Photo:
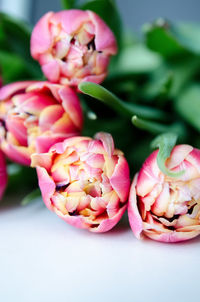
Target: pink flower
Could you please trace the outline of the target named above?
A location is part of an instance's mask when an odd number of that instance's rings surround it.
[[[4,156],[2,152],[0,150],[0,199],[1,199],[6,187],[7,183],[7,177],[6,164]]]
[[[135,178],[132,184],[129,199],[128,211],[130,224],[133,231],[137,238],[140,238],[142,233],[154,240],[166,242],[177,242],[193,238],[200,234],[200,150],[194,148],[188,145],[177,145],[172,151],[170,156],[165,163],[169,169],[176,172],[181,171],[185,171],[180,177],[170,177],[163,174],[158,167],[156,158],[158,151],[153,152],[144,163],[139,173]]]
[[[46,82],[18,82],[5,86],[0,89],[0,146],[3,152],[12,160],[25,165],[30,165],[30,157],[33,152],[47,152],[52,145],[58,142],[62,141],[68,137],[79,134],[82,128],[82,112],[78,98],[72,89],[57,84],[53,84]]]
[[[46,77],[49,81],[66,85],[71,85],[77,87],[78,84],[83,81],[89,81],[97,83],[101,83],[106,76],[110,56],[117,53],[116,41],[112,32],[99,16],[91,11],[85,11],[72,9],[55,13],[51,12],[44,15],[39,21],[32,32],[31,43],[31,53],[34,59],[38,60]]]
[[[36,166],[39,180],[39,184],[44,202],[49,209],[53,211],[64,220],[70,224],[80,228],[88,229],[93,232],[106,232],[115,226],[122,216],[127,206],[127,200],[130,186],[129,169],[127,162],[122,152],[114,148],[114,143],[111,135],[106,133],[98,133],[94,139],[87,137],[75,137],[67,139],[63,142],[59,143],[52,147],[48,153],[44,154],[32,154],[32,166]]]

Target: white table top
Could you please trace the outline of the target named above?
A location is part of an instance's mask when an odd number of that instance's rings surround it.
[[[90,302],[116,302],[120,301],[128,302],[175,301],[179,302],[194,301],[195,297],[199,298],[200,244],[200,237],[184,243],[172,244],[163,244],[149,240],[137,241],[128,225],[126,216],[111,232],[103,234],[94,234],[84,230],[80,230],[68,225],[47,209],[39,198],[37,201],[24,207],[6,200],[1,203],[0,212],[0,302],[50,302],[59,301],[80,302],[85,301]]]

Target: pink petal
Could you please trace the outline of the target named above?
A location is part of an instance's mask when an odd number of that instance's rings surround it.
[[[106,152],[107,152],[108,156],[112,156],[114,151],[114,142],[112,137],[111,134],[103,132],[100,132],[95,135],[95,139],[100,140],[102,142],[103,146],[104,147]]]
[[[53,105],[57,103],[55,99],[51,96],[48,95],[44,93],[39,92],[35,91],[37,92],[29,92],[24,95],[24,96],[26,99],[27,100],[23,102],[19,108],[23,112],[27,112],[35,115],[39,115],[44,108],[48,106]],[[22,98],[19,96],[15,97],[18,98]],[[22,99],[23,101],[23,96]]]
[[[95,41],[96,49],[99,51],[103,51],[107,54],[109,55],[114,54],[112,55],[116,54],[117,50],[117,46],[115,37],[111,30],[110,29],[98,15],[91,11],[87,11],[91,19],[95,26]]]
[[[36,151],[40,153],[47,152],[48,152],[50,148],[56,144],[61,142],[66,139],[69,135],[70,134],[53,134],[52,132],[51,136],[47,131],[46,135],[45,133],[37,137],[35,142],[36,150]],[[72,135],[71,132],[70,135]]]
[[[51,198],[54,193],[56,188],[55,184],[44,168],[38,167],[37,166],[37,171],[39,186],[42,194],[43,200],[48,209],[53,210],[52,207]]]
[[[54,83],[55,83],[59,82],[60,72],[60,66],[58,61],[54,59],[53,60],[43,65],[42,66],[42,70],[44,74],[47,78],[50,81]]]
[[[36,83],[36,81],[24,81],[22,82],[18,82],[12,83],[2,87],[0,90],[0,100],[5,100],[12,96],[13,95],[20,92],[20,93],[26,89],[29,85]]]
[[[61,103],[61,101],[58,92],[59,90],[62,86],[58,84],[51,83],[46,81],[39,81],[41,82],[36,82],[28,87],[27,90],[27,92],[33,92],[38,91],[50,93],[48,92],[50,91],[55,99],[60,103]]]
[[[75,227],[83,229],[89,229],[90,225],[86,222],[84,217],[79,215],[77,216],[64,215],[62,212],[56,209],[55,210],[56,214],[62,219],[66,222]]]
[[[77,129],[82,129],[83,121],[83,115],[79,100],[75,92],[70,88],[66,86],[66,87],[61,88],[59,91],[59,95],[62,101],[62,104],[65,110],[69,115],[74,124],[76,125]]]
[[[110,182],[114,190],[115,190],[119,197],[122,202],[124,202],[127,200],[130,186],[130,185],[129,166],[126,160],[123,156],[119,156],[119,159],[114,171],[114,172],[111,178],[110,177]]]
[[[29,148],[23,147],[12,145],[4,141],[1,145],[2,150],[6,155],[7,157],[13,161],[23,165],[30,166],[31,161],[30,158],[30,153],[28,149]]]
[[[31,160],[31,167],[40,167],[44,168],[48,171],[50,172],[50,170],[52,163],[52,158],[53,154],[49,153],[34,153],[33,155],[32,153]]]
[[[42,132],[49,130],[55,122],[61,118],[64,112],[64,110],[61,105],[57,104],[55,105],[49,106],[47,107],[41,112],[39,122],[39,126]]]
[[[200,150],[195,148],[193,148],[193,150],[187,155],[186,160],[192,164],[197,170],[200,175]]]
[[[75,33],[81,27],[83,23],[87,22],[90,20],[89,17],[88,12],[76,9],[70,9],[72,10],[67,10],[59,12],[54,14],[51,21],[55,24],[61,24],[62,27],[67,34],[71,35]]]
[[[108,73],[102,73],[104,74],[96,75],[91,75],[87,76],[80,80],[80,82],[92,82],[98,84],[102,83],[105,78],[106,78],[107,74]]]
[[[140,196],[144,196],[151,192],[156,184],[160,183],[162,180],[161,176],[161,172],[159,168],[158,167],[156,158],[157,156],[158,150],[156,151],[154,151],[146,160],[142,166],[142,167],[139,173],[137,183],[136,190],[138,195]]]
[[[100,233],[109,231],[110,230],[119,222],[125,211],[127,207],[127,205],[125,205],[121,208],[120,208],[117,214],[111,218],[106,219],[102,220],[102,222],[98,225],[100,226],[95,227],[91,227],[88,229],[92,232]]]
[[[170,169],[172,169],[177,166],[192,152],[193,148],[192,146],[188,145],[178,145],[174,147],[171,153],[170,157],[167,161],[167,167]]]
[[[61,143],[58,143],[51,147],[50,152],[55,152],[59,154],[63,154],[67,148],[68,147],[76,145],[85,141],[90,141],[91,139],[92,138],[77,136],[73,136],[75,137],[71,137],[66,139]]]
[[[6,126],[8,130],[9,131],[11,132],[19,143],[19,144],[23,146],[27,146],[27,130],[25,126],[24,125],[24,120],[20,117],[16,115],[12,114],[9,114],[6,119]]]
[[[146,231],[144,232],[146,236],[154,240],[162,242],[171,243],[179,242],[191,239],[199,235],[199,231],[183,232],[172,231],[164,233],[161,233],[151,232]]]
[[[6,162],[3,154],[0,150],[0,199],[1,199],[5,190],[7,183],[8,178],[7,175],[6,166]]]
[[[105,73],[107,71],[107,67],[109,63],[109,58],[108,56],[101,53],[97,55],[96,60],[96,65],[95,70],[97,75]]]
[[[80,132],[75,126],[73,122],[70,118],[68,114],[65,111],[61,118],[54,123],[51,128],[51,131],[55,133],[65,134],[65,135],[70,137],[71,136],[80,134]]]
[[[86,154],[88,155],[86,159],[85,160],[87,164],[95,168],[98,168],[103,169],[104,161],[105,163],[104,158],[104,156],[100,154]]]
[[[128,208],[128,212],[129,222],[132,230],[136,238],[140,239],[142,231],[143,231],[143,224],[142,219],[139,213],[139,211],[137,205],[136,188],[135,188],[136,186],[138,174],[136,174],[132,183],[129,196]]]
[[[39,54],[40,54],[47,51],[51,46],[53,41],[52,38],[50,31],[50,25],[49,23],[54,14],[53,12],[48,12],[41,18],[34,28],[31,37],[31,54],[33,58],[38,59]]]

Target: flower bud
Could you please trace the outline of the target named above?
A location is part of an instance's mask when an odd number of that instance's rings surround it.
[[[52,145],[58,142],[62,141],[68,137],[79,134],[82,128],[82,112],[78,98],[74,91],[68,87],[64,87],[60,85],[46,82],[18,82],[5,86],[0,89],[0,146],[3,152],[12,160],[21,164],[30,165],[30,157],[33,152],[47,152]]]
[[[130,224],[133,231],[138,239],[143,233],[150,238],[158,241],[169,242],[177,242],[193,238],[200,234],[200,150],[194,148],[188,145],[179,145],[174,147],[169,158],[167,159],[166,164],[167,168],[175,172],[184,171],[176,177],[171,177],[167,176],[161,172],[157,164],[157,155],[158,151],[153,152],[144,163],[139,173],[135,178],[132,184],[129,199],[128,211]]]
[[[94,139],[87,137],[73,137],[55,145],[45,154],[32,154],[32,166],[37,167],[39,184],[44,202],[49,209],[53,211],[64,220],[70,224],[80,228],[88,229],[93,232],[106,232],[115,226],[122,216],[127,206],[127,200],[130,186],[129,169],[128,164],[122,152],[114,148],[114,143],[111,135],[106,133],[98,133]]]
[[[1,199],[6,187],[7,183],[7,177],[6,164],[4,156],[2,152],[0,150],[0,199]]]
[[[31,40],[31,56],[40,63],[43,72],[49,81],[66,85],[77,87],[80,82],[85,81],[89,81],[97,83],[101,83],[106,76],[110,56],[117,52],[116,40],[112,32],[99,16],[91,11],[85,11],[73,9],[55,13],[51,12],[44,15],[38,22],[33,30]]]

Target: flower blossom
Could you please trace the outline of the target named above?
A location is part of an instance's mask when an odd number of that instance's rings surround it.
[[[138,174],[135,178],[132,184],[129,199],[128,211],[130,224],[133,231],[138,239],[143,234],[152,239],[165,242],[177,242],[193,238],[200,234],[200,150],[194,148],[188,145],[177,145],[172,151],[170,156],[166,162],[166,167],[172,171],[177,172],[183,171],[176,177],[170,177],[162,173],[157,164],[157,155],[158,151],[153,152],[146,160]]]
[[[0,89],[0,147],[5,154],[12,160],[21,164],[30,165],[30,155],[35,152],[47,152],[50,147],[57,142],[62,141],[68,137],[79,134],[82,128],[82,112],[78,98],[74,91],[68,87],[64,87],[60,85],[46,82],[32,82],[26,81],[13,83],[5,86]]]
[[[100,17],[91,11],[85,11],[74,9],[55,13],[53,12],[49,12],[40,19],[33,30],[31,40],[31,51],[32,57],[40,63],[43,72],[49,81],[66,85],[77,87],[80,82],[85,81],[89,81],[97,83],[101,83],[107,75],[107,69],[110,56],[116,54],[117,50],[116,41],[112,32]]]
[[[93,232],[106,232],[115,226],[122,216],[127,206],[127,200],[130,186],[129,169],[128,164],[122,152],[114,148],[114,143],[111,135],[106,133],[98,133],[94,139],[87,137],[75,137],[66,139],[64,142],[58,143],[51,148],[48,153],[32,154],[32,166],[37,167],[39,184],[44,202],[48,208],[56,213],[57,215],[70,224],[80,228],[88,229]]]

